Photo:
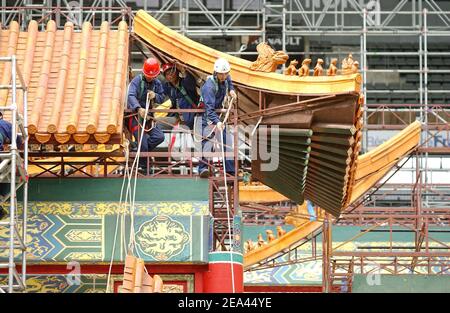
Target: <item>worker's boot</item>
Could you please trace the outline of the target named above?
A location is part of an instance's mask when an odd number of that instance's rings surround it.
[[[201,178],[209,178],[210,174],[210,172],[208,168],[206,168],[202,170],[199,175],[200,175]]]

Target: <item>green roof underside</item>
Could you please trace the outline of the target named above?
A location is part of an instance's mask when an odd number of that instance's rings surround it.
[[[121,178],[72,178],[56,179],[36,178],[29,181],[29,201],[119,201],[123,179]],[[197,178],[177,178],[175,179],[138,179],[136,190],[136,201],[208,201],[208,181]],[[21,190],[18,195],[19,202],[23,194]],[[134,182],[132,179],[131,185],[133,188]]]

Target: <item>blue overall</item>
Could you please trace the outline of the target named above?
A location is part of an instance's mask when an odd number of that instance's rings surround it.
[[[12,124],[8,121],[1,119],[0,120],[0,151],[4,151],[4,144],[6,144],[11,142],[12,132]],[[10,184],[8,183],[0,183],[0,196],[4,196],[10,192]],[[23,141],[21,136],[17,135],[16,139],[17,147],[19,148],[23,145]],[[2,210],[1,206],[0,205],[0,210]]]
[[[175,86],[168,82],[164,83],[164,91],[166,95],[170,98],[172,105],[172,109],[193,109],[198,105],[199,97],[196,90],[196,85],[195,78],[188,72],[184,78],[180,78],[178,86]],[[189,127],[192,131],[194,125],[194,121],[195,113],[191,112],[182,113],[181,118],[185,125]]]
[[[220,83],[215,76],[213,77],[209,77],[201,88],[201,100],[205,106],[205,111],[202,117],[202,136],[207,137],[215,125],[220,121],[219,116],[215,111],[215,110],[223,108],[223,102],[226,95],[229,90],[234,90],[234,88],[230,76],[227,77],[226,82]],[[225,127],[223,134],[223,142],[225,146],[224,151],[227,152],[233,152],[232,146],[232,138]],[[225,161],[226,172],[232,175],[235,173],[235,166],[234,159],[227,157]],[[202,152],[211,152],[213,147],[212,142],[206,139],[202,139]],[[200,174],[207,166],[207,159],[202,157],[202,161],[199,165],[198,170]],[[216,129],[215,133],[209,137],[211,138],[215,136],[220,144],[220,137],[217,135],[221,132]],[[228,148],[228,142],[230,146]]]
[[[165,96],[162,84],[157,78],[149,82],[142,75],[138,75],[129,83],[127,103],[128,108],[136,112],[137,112],[140,107],[145,109],[147,94],[149,90],[155,92],[156,96],[154,100],[156,104],[160,104],[165,100]],[[164,135],[161,129],[157,126],[156,126],[148,132],[144,132],[143,139],[141,143],[141,152],[148,152],[152,151],[160,144],[164,141]],[[138,123],[136,119],[132,118],[130,121],[129,126],[130,130],[137,141],[140,139],[139,136],[140,132]],[[146,158],[140,158],[139,166],[146,169]],[[150,122],[146,121],[146,128],[150,128]]]
[[[2,146],[6,143],[10,143],[11,142],[12,132],[12,124],[6,120],[0,119],[0,151],[4,151],[4,146]],[[16,138],[17,143],[17,147],[21,147],[23,143],[21,136],[18,135]]]

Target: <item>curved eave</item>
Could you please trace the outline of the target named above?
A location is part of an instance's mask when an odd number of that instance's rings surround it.
[[[231,73],[234,82],[256,89],[277,93],[322,95],[320,94],[359,92],[361,85],[361,76],[359,73],[346,75],[311,77],[288,76],[283,74],[259,72],[250,70],[251,62],[216,50],[194,41],[165,26],[143,10],[139,10],[134,19],[134,30],[136,34],[153,47],[183,62],[187,65],[207,73],[211,74],[215,60],[219,57],[226,58],[230,63],[232,68]]]
[[[399,133],[373,150],[358,157],[355,178],[355,184],[352,189],[350,204],[355,201],[370,190],[376,183],[386,175],[399,160],[409,154],[413,149],[417,147],[420,141],[421,127],[421,123],[417,121],[407,127]]]
[[[303,225],[294,229],[290,231],[284,235],[276,239],[264,246],[256,249],[249,252],[244,255],[244,268],[247,269],[251,266],[269,258],[276,255],[276,254],[300,241],[309,235],[313,232],[317,230],[322,226],[322,222],[310,221]]]

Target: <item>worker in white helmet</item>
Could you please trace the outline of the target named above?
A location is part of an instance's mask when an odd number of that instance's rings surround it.
[[[238,99],[229,73],[231,69],[229,62],[223,58],[218,58],[215,63],[213,75],[208,77],[201,89],[200,107],[204,106],[205,108],[202,119],[202,132],[204,137],[209,136],[210,139],[215,136],[220,140],[219,134],[223,133],[223,143],[227,152],[231,152],[232,139],[231,135],[227,135],[224,124],[215,110],[223,108],[223,103],[226,95],[231,96],[233,100]],[[200,177],[205,178],[209,177],[210,173],[207,163],[207,159],[203,158],[199,166],[199,173]],[[234,162],[233,158],[226,158],[225,162],[226,172],[232,175],[235,175]],[[211,152],[214,144],[209,140],[204,139],[202,142],[202,148],[203,152]]]

